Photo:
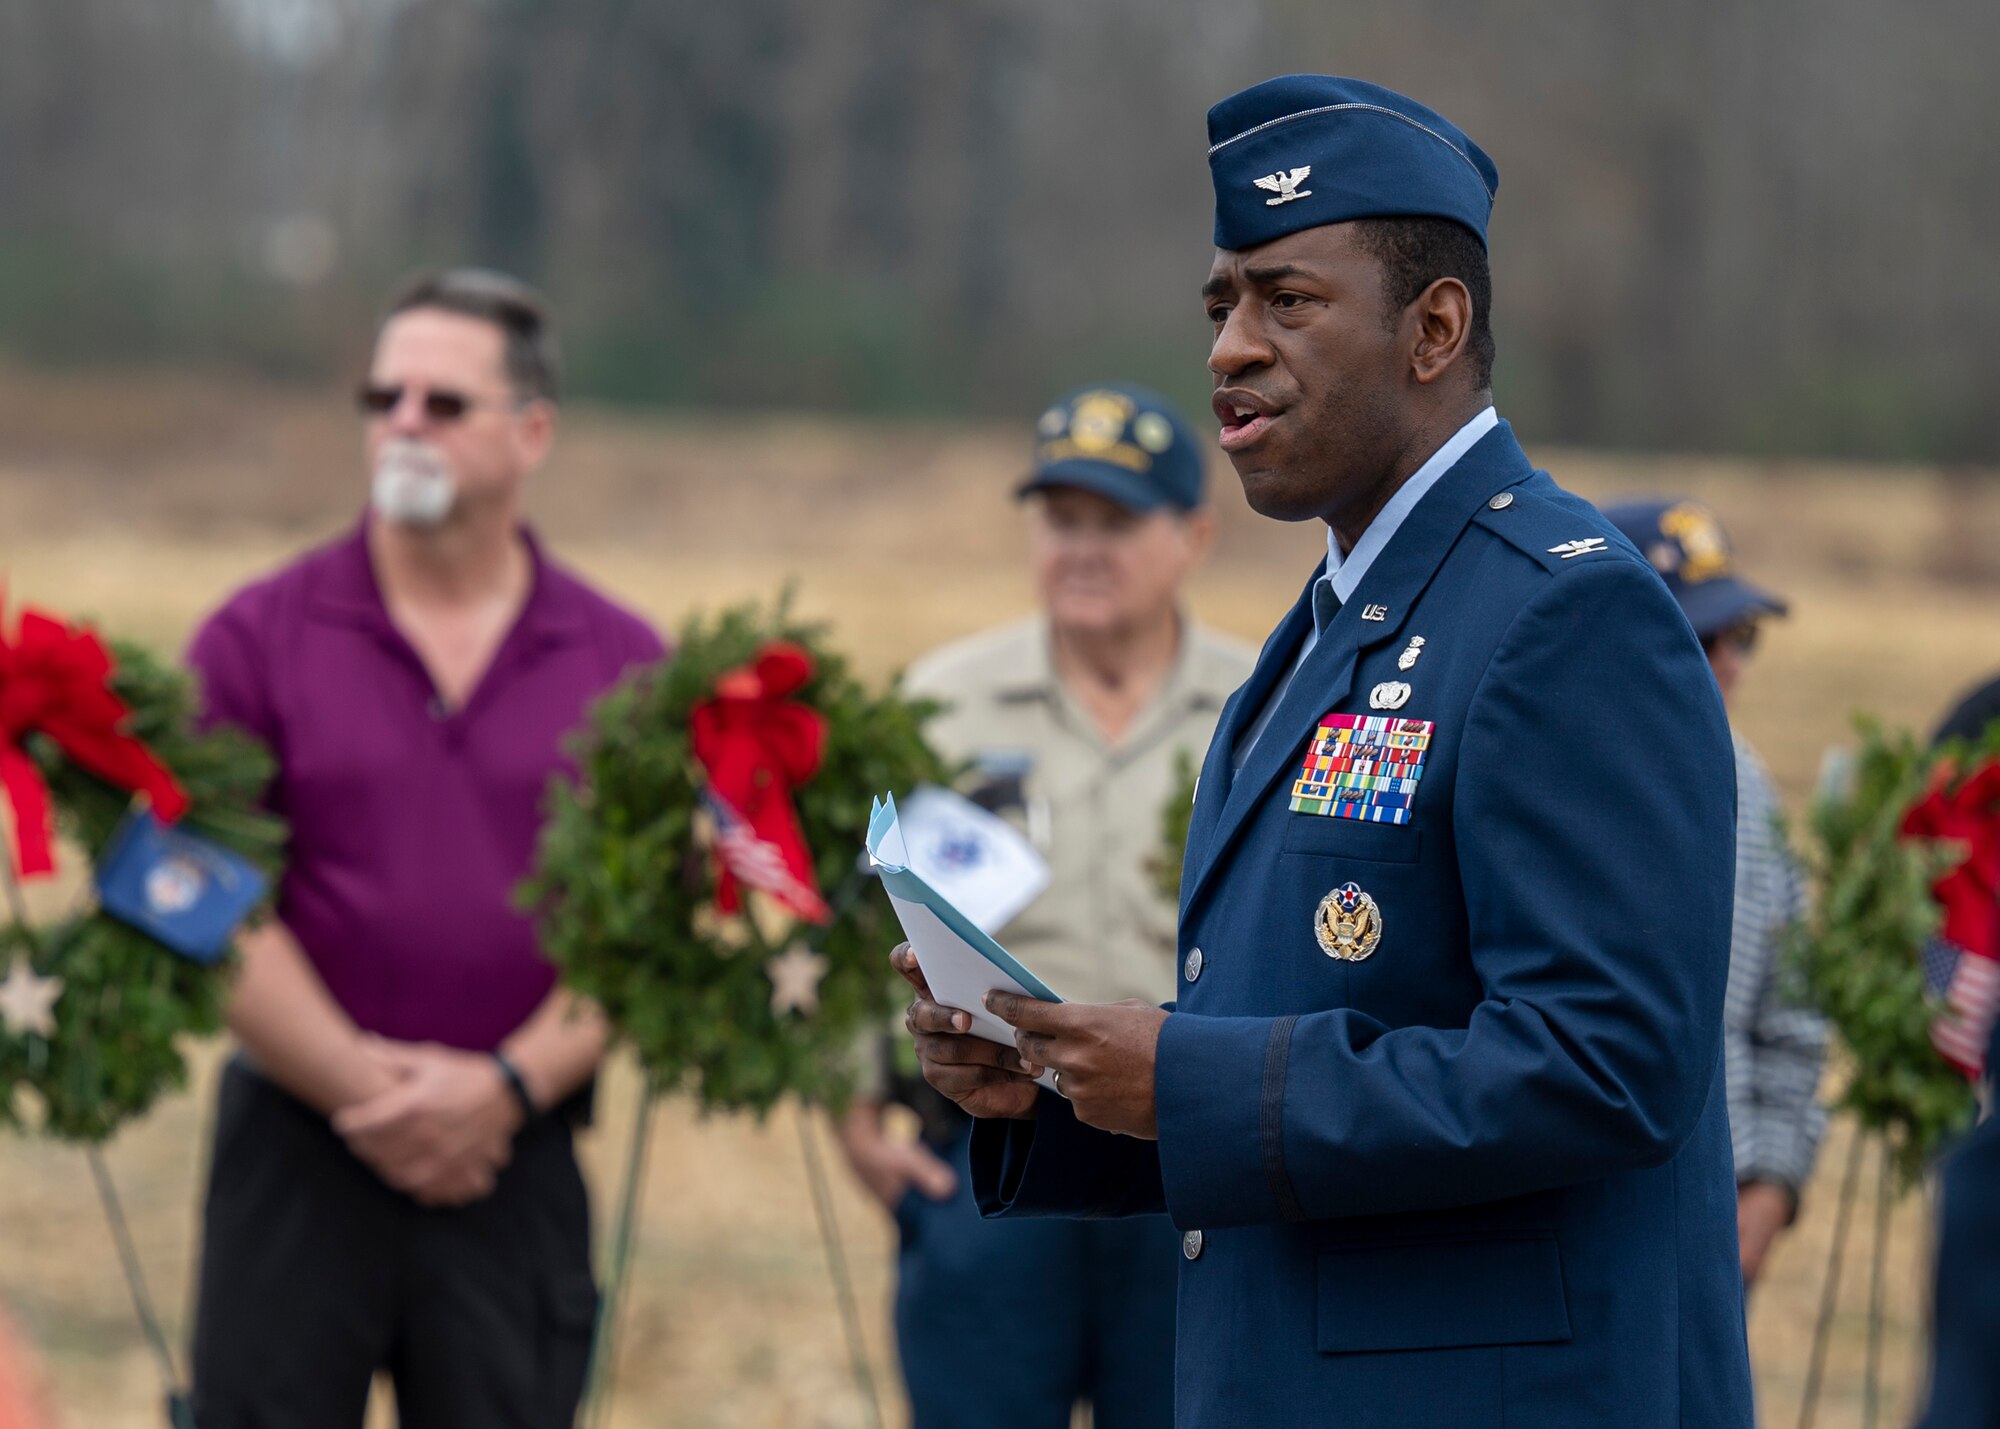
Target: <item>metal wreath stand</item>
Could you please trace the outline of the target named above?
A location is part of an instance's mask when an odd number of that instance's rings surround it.
[[[186,1380],[182,1377],[151,1294],[123,1206],[101,1146],[91,1142],[83,1150],[126,1283],[136,1319],[161,1378],[169,1429],[198,1429]],[[0,853],[0,875],[3,875],[11,914],[33,953],[40,955],[43,947],[29,916],[26,900],[11,859]]]
[[[659,1086],[651,1074],[645,1074],[630,1136],[587,1373],[585,1394],[578,1418],[579,1429],[601,1429],[607,1424],[614,1387],[618,1328],[634,1249],[637,1212],[646,1177],[648,1141]],[[882,1429],[885,1423],[877,1383],[865,1336],[817,1128],[822,1121],[832,1125],[825,1107],[816,1101],[801,1100],[797,1118],[800,1145],[820,1237],[843,1328],[852,1380],[868,1429]],[[843,881],[832,901],[837,911],[849,907],[867,885],[859,869]]]
[[[1873,1142],[1878,1159],[1872,1238],[1869,1257],[1868,1298],[1861,1429],[1874,1429],[1880,1419],[1883,1334],[1886,1319],[1884,1307],[1884,1270],[1890,1238],[1892,1212],[1907,1196],[1897,1194],[1892,1153],[1885,1138],[1868,1133],[1857,1123],[1854,1127],[1842,1178],[1800,1405],[1796,1429],[1813,1429],[1817,1425],[1831,1332],[1838,1305],[1850,1224],[1853,1218],[1865,1149]],[[1924,1336],[1918,1335],[1912,1355],[1920,1359],[1924,1348]],[[1922,1373],[1912,1373],[1911,1385],[1921,1385]]]

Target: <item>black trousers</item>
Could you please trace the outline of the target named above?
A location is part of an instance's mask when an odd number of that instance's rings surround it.
[[[583,1385],[597,1301],[591,1271],[587,1201],[567,1123],[544,1116],[524,1127],[493,1195],[461,1209],[427,1210],[384,1184],[348,1150],[324,1118],[235,1060],[222,1079],[205,1219],[193,1358],[195,1407],[200,1429],[361,1429],[372,1377],[383,1368],[393,1377],[401,1429],[571,1429]]]

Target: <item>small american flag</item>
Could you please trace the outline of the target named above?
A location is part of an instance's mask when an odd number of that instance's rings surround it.
[[[716,824],[715,852],[725,869],[744,885],[769,894],[799,916],[813,922],[826,922],[832,913],[816,890],[791,873],[780,847],[758,836],[748,822],[726,801],[709,789],[701,795]]]
[[[1931,1036],[1934,1045],[1944,1057],[1972,1077],[1983,1074],[1986,1049],[2000,1008],[2000,961],[1961,949],[1944,990],[1945,1004],[1932,1023]]]
[[[1932,884],[1931,893],[1942,912],[1941,928],[1925,956],[1925,990],[1935,995],[1943,974],[1943,1005],[1932,1022],[1931,1039],[1938,1052],[1973,1079],[1983,1072],[1986,1048],[2000,1010],[2000,760],[1989,760],[1965,774],[1950,759],[1938,767],[1928,794],[1906,813],[1900,832],[1935,841],[1943,848],[1955,848],[1955,862]],[[1957,956],[1948,969],[1934,955],[1941,945]]]

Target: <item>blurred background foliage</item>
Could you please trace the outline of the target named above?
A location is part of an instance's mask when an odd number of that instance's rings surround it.
[[[1444,109],[1495,155],[1503,176],[1494,228],[1501,403],[1530,439],[1619,447],[1847,455],[1989,465],[2000,452],[2000,406],[1984,392],[1986,335],[2000,318],[2000,271],[1986,258],[2000,205],[1989,171],[2000,93],[1984,73],[2000,34],[2000,8],[1940,0],[1919,12],[1857,0],[1602,6],[1575,0],[1350,0],[1336,8],[1294,0],[730,0],[63,0],[0,6],[0,354],[37,365],[204,364],[314,380],[351,377],[385,288],[418,264],[474,259],[519,270],[548,289],[566,320],[576,391],[600,399],[714,411],[779,407],[900,415],[1015,415],[1073,381],[1113,370],[1199,402],[1205,332],[1194,293],[1208,260],[1203,111],[1218,96],[1271,73],[1322,68],[1381,79]]]

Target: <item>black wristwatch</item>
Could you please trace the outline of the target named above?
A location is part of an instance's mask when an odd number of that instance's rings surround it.
[[[504,1052],[496,1050],[491,1055],[509,1090],[518,1103],[526,1120],[533,1120],[539,1111],[517,1066]]]

